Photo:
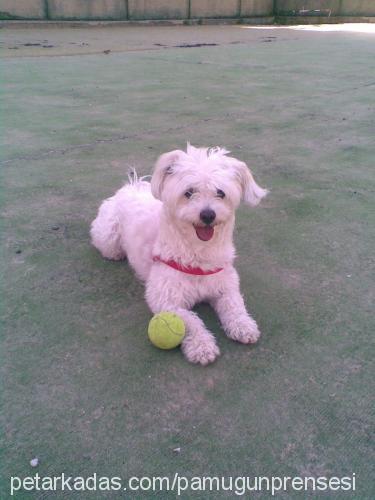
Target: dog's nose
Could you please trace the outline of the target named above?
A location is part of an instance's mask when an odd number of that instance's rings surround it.
[[[216,213],[211,209],[207,209],[209,208],[202,210],[200,213],[200,218],[203,223],[207,225],[211,224],[215,219],[216,217]]]

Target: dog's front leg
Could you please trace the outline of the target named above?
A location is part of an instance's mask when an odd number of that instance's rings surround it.
[[[182,352],[189,362],[204,365],[212,363],[221,354],[216,342],[215,338],[211,332],[207,330],[202,320],[193,312],[188,309],[166,305],[161,309],[159,308],[153,312],[159,312],[162,310],[172,312],[180,316],[183,320],[185,325],[186,333],[181,346]]]
[[[172,312],[180,316],[184,322],[186,331],[182,344],[182,350],[186,358],[191,362],[206,365],[213,362],[220,353],[215,338],[211,332],[207,330],[203,322],[190,308],[193,304],[188,303],[184,297],[182,291],[182,286],[178,287],[173,283],[158,279],[150,279],[146,286],[146,299],[151,311],[155,314],[164,311]]]
[[[235,288],[223,291],[219,297],[211,300],[211,303],[219,317],[220,321],[225,332],[228,337],[236,341],[247,344],[250,343],[254,343],[258,340],[260,333],[256,322],[247,312],[243,298],[237,285]]]
[[[211,332],[207,330],[202,320],[193,312],[189,310],[181,308],[170,309],[182,318],[185,324],[186,332],[181,348],[185,356],[190,362],[205,365],[211,363],[219,356],[220,352],[216,342],[215,338]]]

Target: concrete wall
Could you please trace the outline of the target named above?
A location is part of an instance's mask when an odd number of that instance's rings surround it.
[[[149,19],[227,18],[259,16],[273,16],[273,0],[0,0],[0,12],[2,18],[11,17],[29,19],[41,19],[46,18],[50,19],[69,20],[82,19],[86,20],[99,19],[107,20],[116,19],[142,20]]]
[[[276,15],[290,14],[294,11],[298,11],[301,9],[320,9],[331,10],[331,15],[366,16],[375,15],[375,0],[276,0]]]
[[[128,0],[129,15],[129,19],[139,20],[144,19],[186,19],[189,15],[189,0]]]
[[[239,12],[240,2],[237,0],[191,0],[191,17],[194,18],[222,17],[235,17],[239,16]]]
[[[356,15],[368,16],[375,15],[375,0],[342,0],[341,15],[353,15],[353,13]]]
[[[127,19],[127,8],[125,0],[48,0],[48,14],[50,19],[105,19],[109,20],[114,19]]]
[[[42,19],[46,16],[45,8],[45,4],[44,0],[0,0],[0,14],[2,14],[2,18],[13,17],[11,16],[22,18]]]
[[[330,10],[332,15],[339,15],[339,12],[341,0],[277,0],[276,5],[276,14],[281,15],[286,14],[290,15],[294,12],[298,12],[302,9],[311,10],[317,9],[324,10]]]
[[[375,16],[375,0],[215,0],[0,0],[0,18],[43,19],[77,19],[88,20],[92,19],[115,20],[167,19],[210,18],[223,18],[230,17],[234,18],[258,16],[289,15],[302,9],[331,9],[331,16]]]
[[[274,8],[274,0],[241,0],[241,17],[262,16],[272,16]]]

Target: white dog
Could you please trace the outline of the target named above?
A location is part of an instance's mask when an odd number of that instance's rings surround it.
[[[196,304],[203,301],[209,302],[215,310],[228,337],[245,344],[256,342],[260,334],[256,323],[247,312],[239,287],[239,277],[233,266],[235,251],[232,240],[236,209],[242,200],[249,205],[256,205],[268,192],[256,184],[246,164],[226,155],[230,152],[220,148],[196,148],[188,144],[186,153],[178,149],[162,155],[158,160],[150,183],[142,179],[128,183],[112,197],[103,202],[91,227],[92,242],[105,258],[117,260],[126,257],[138,276],[146,285],[146,300],[152,312],[169,311],[176,313],[183,319],[186,327],[186,334],[182,344],[182,350],[188,361],[205,365],[215,360],[219,353],[214,337],[201,320],[191,309]]]

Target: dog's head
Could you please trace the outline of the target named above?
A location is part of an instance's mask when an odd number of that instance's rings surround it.
[[[196,237],[203,241],[210,241],[221,227],[233,220],[235,210],[242,200],[249,205],[256,206],[268,191],[258,186],[246,164],[234,158],[227,156],[229,152],[222,148],[196,148],[188,144],[187,151],[177,150],[161,155],[156,164],[151,183],[152,195],[162,201],[169,215],[177,225],[181,225],[188,231],[195,232]]]

